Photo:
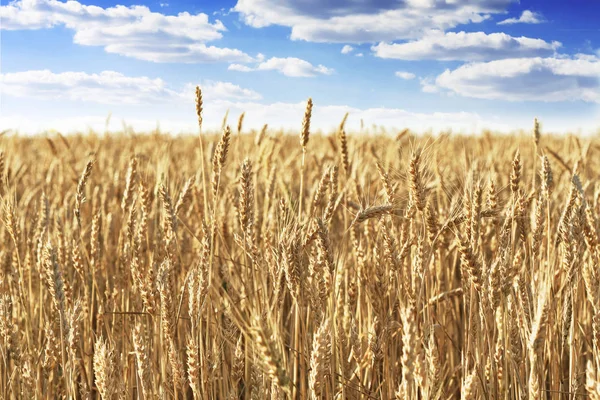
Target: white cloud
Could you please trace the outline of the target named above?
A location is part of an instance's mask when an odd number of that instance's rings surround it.
[[[258,28],[274,25],[291,27],[291,39],[318,42],[360,43],[420,38],[425,32],[434,29],[446,30],[461,24],[482,22],[494,13],[504,13],[507,7],[516,0],[368,0],[358,1],[326,0],[238,0],[233,10],[239,12],[246,24]]]
[[[314,66],[310,63],[304,60],[292,57],[282,58],[273,57],[268,60],[261,63],[258,67],[259,70],[276,70],[287,76],[294,77],[307,77],[314,76],[318,74],[330,75],[335,71],[322,65]]]
[[[578,53],[574,55],[573,58],[581,60],[585,60],[593,62],[598,60],[599,58],[600,60],[600,54],[592,54]]]
[[[56,131],[67,134],[72,133],[93,131],[99,133],[106,132],[122,132],[124,125],[131,127],[137,132],[142,132],[146,133],[154,131],[159,126],[162,132],[183,133],[196,133],[198,128],[196,120],[194,125],[192,121],[184,122],[178,119],[169,119],[161,118],[156,120],[140,118],[126,118],[122,113],[110,113],[110,119],[107,119],[108,111],[106,115],[90,114],[86,114],[75,117],[70,117],[50,118],[42,120],[38,119],[33,119],[29,116],[23,115],[0,116],[0,131],[5,130],[10,130],[17,131],[21,134],[33,134],[42,133],[50,131]],[[107,120],[109,122],[108,127],[106,124]]]
[[[414,74],[409,72],[401,71],[396,71],[395,74],[395,76],[405,80],[411,80],[415,78],[417,76]]]
[[[362,53],[358,53],[354,55],[357,57],[362,57],[365,55]]]
[[[238,64],[231,64],[228,66],[228,70],[243,72],[249,72],[254,71],[254,69],[246,65]]]
[[[457,94],[468,97],[514,101],[541,101],[545,102],[568,101],[580,101],[600,103],[600,59],[594,57],[562,58],[543,58],[512,59],[499,60],[485,63],[475,63],[464,65],[454,70],[447,70],[437,77],[435,84],[439,89],[445,89]]]
[[[368,130],[374,123],[381,127],[402,129],[406,127],[419,132],[430,130],[438,131],[451,129],[468,133],[478,132],[484,128],[508,130],[513,128],[508,125],[485,118],[475,113],[462,112],[454,113],[445,113],[441,112],[429,113],[413,112],[397,108],[376,108],[360,109],[342,105],[314,105],[310,128],[315,132],[321,130],[326,132],[335,129],[346,112],[351,113],[346,125],[349,132],[359,131],[361,118]],[[300,129],[306,105],[305,101],[294,103],[264,103],[241,101],[220,101],[205,102],[203,117],[205,130],[215,130],[220,127],[224,114],[229,111],[230,123],[235,123],[240,113],[245,112],[244,129],[259,129],[266,123],[273,129],[283,129],[287,131],[296,131]],[[53,116],[46,119],[32,119],[28,116],[16,115],[1,115],[0,120],[0,130],[9,129],[18,129],[25,133],[35,133],[53,129],[63,132],[84,131],[91,129],[101,133],[105,130],[106,114],[84,115],[74,117],[63,117]],[[163,131],[174,133],[197,133],[197,122],[194,116],[193,105],[184,117],[157,114],[154,118],[132,118],[119,112],[113,113],[108,127],[108,131],[122,131],[122,120],[139,132],[148,132],[154,130],[158,123]]]
[[[293,57],[281,58],[273,57],[260,63],[254,67],[250,67],[238,64],[231,64],[227,69],[242,72],[260,71],[271,70],[278,71],[284,75],[290,77],[313,77],[317,75],[331,75],[335,71],[322,65],[315,66],[305,60]]]
[[[420,83],[422,92],[427,93],[436,93],[440,92],[440,88],[436,86],[435,81],[430,78],[421,78],[419,79]]]
[[[448,61],[452,60],[475,61],[484,61],[508,58],[535,57],[543,57],[552,56],[562,43],[557,42],[547,42],[543,40],[524,37],[513,37],[504,33],[497,33],[487,34],[483,32],[450,32],[446,33],[434,32],[419,40],[397,44],[381,43],[371,48],[377,57],[407,60],[419,60],[428,59]]]
[[[153,79],[146,77],[129,77],[113,71],[104,71],[98,74],[89,74],[82,72],[72,72],[54,73],[48,70],[34,70],[20,72],[0,74],[0,85],[4,94],[19,97],[28,97],[64,100],[87,101],[108,104],[136,104],[152,102],[165,98],[172,98],[176,96],[176,92],[168,88],[164,81],[160,79]]]
[[[525,10],[519,18],[509,18],[502,21],[498,22],[498,25],[513,24],[519,23],[532,24],[538,24],[546,22],[542,15],[536,12],[533,12],[529,10]]]
[[[203,98],[209,101],[216,100],[222,100],[226,99],[233,100],[259,100],[263,98],[258,92],[244,88],[229,82],[206,80],[200,83],[203,95]],[[183,93],[185,99],[194,99],[193,94],[195,90],[195,85],[189,83]]]
[[[202,13],[194,15],[184,12],[174,15],[167,15],[151,11],[145,6],[118,6],[106,8],[90,5],[85,5],[74,0],[63,2],[56,0],[19,0],[0,7],[1,29],[14,30],[50,28],[57,26],[63,26],[74,32],[74,42],[83,45],[104,47],[105,51],[139,59],[156,62],[183,62],[190,63],[222,61],[227,62],[250,62],[253,58],[239,50],[205,45],[208,42],[220,39],[225,28],[221,21],[210,22],[208,16]]]
[[[351,53],[354,49],[352,46],[348,45],[344,45],[341,51],[342,54],[347,54]]]
[[[72,72],[54,73],[48,70],[33,70],[12,73],[0,74],[0,87],[3,94],[18,97],[87,102],[118,105],[123,104],[144,104],[186,100],[193,101],[194,86],[190,84],[186,85],[182,91],[171,88],[161,79],[154,79],[147,77],[130,77],[114,71],[104,71],[98,74],[89,74],[82,72]],[[229,82],[209,81],[201,82],[204,97],[210,100],[226,99],[247,100],[256,100],[262,98],[259,94],[251,90],[242,88]]]

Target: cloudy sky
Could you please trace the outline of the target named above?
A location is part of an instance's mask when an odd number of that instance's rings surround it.
[[[267,122],[272,128],[299,129],[306,100],[310,96],[315,103],[313,127],[328,131],[348,112],[350,128],[381,126],[422,130],[451,128],[456,131],[475,132],[486,128],[502,130],[528,129],[537,115],[543,122],[545,130],[591,132],[600,128],[600,2],[595,0],[215,0],[18,0],[0,5],[1,30],[0,129],[14,128],[28,133],[54,128],[65,132],[90,128],[102,130],[110,113],[110,129],[119,130],[124,122],[138,131],[155,129],[158,122],[162,130],[195,132],[194,86],[201,85],[205,99],[205,127],[218,127],[227,109],[232,120],[245,110],[245,127],[256,128]]]

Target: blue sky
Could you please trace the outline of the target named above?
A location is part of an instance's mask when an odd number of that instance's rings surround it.
[[[487,128],[505,131],[531,128],[533,117],[540,117],[547,131],[595,132],[600,126],[600,2],[592,0],[557,1],[471,0],[244,0],[223,1],[153,0],[102,1],[18,0],[0,5],[1,61],[0,129],[14,128],[29,133],[54,128],[65,132],[90,128],[103,131],[107,116],[111,114],[109,129],[120,130],[124,122],[139,131],[152,129],[158,124],[171,132],[196,131],[192,88],[201,85],[205,98],[205,127],[218,127],[227,109],[232,120],[245,111],[245,126],[249,129],[268,123],[272,128],[299,129],[307,97],[312,97],[315,103],[313,128],[327,130],[337,125],[346,111],[350,113],[348,123],[351,128],[375,124],[387,127],[475,132]]]

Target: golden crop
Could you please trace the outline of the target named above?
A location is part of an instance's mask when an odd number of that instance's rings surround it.
[[[0,234],[0,398],[10,398],[341,399],[549,399],[600,398],[600,282],[598,241],[600,148],[592,138],[541,136],[537,126],[529,136],[416,136],[407,131],[396,136],[346,134],[343,124],[333,135],[311,135],[309,108],[295,137],[268,131],[244,133],[241,119],[235,132],[226,127],[221,134],[192,136],[145,135],[18,137],[1,137],[0,187],[2,219]]]

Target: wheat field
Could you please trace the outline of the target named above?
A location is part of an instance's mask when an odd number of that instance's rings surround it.
[[[295,136],[269,130],[245,131],[242,119],[221,131],[175,137],[164,134],[0,136],[0,186],[2,223],[0,227],[0,398],[163,399],[600,399],[600,287],[598,235],[600,211],[600,148],[593,138],[544,135],[536,121],[529,135],[416,135],[406,130],[396,135],[345,133],[344,122],[331,134],[310,134],[311,101]],[[202,98],[198,90],[197,114],[202,125]]]

